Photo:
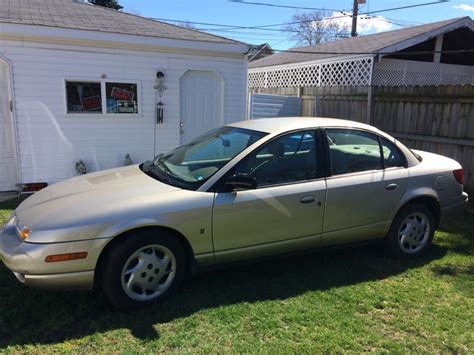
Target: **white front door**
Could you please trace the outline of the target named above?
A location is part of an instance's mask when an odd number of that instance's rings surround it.
[[[0,191],[10,191],[16,189],[15,184],[18,182],[17,179],[16,160],[12,116],[10,109],[9,75],[8,67],[0,58]]]
[[[209,130],[219,127],[223,124],[223,81],[214,71],[196,70],[188,70],[180,79],[180,122],[181,144],[185,144],[194,138]]]

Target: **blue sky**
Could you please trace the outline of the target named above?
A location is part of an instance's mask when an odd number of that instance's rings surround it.
[[[240,26],[253,26],[284,23],[291,21],[291,17],[298,10],[262,6],[248,5],[226,0],[119,0],[125,11],[149,17]],[[379,17],[368,20],[360,21],[363,28],[359,28],[359,33],[364,34],[403,28],[396,24],[408,26],[464,16],[474,17],[474,0],[456,0],[438,4],[408,9],[380,13]],[[280,49],[285,49],[296,45],[288,39],[286,34],[278,31],[250,30],[235,30],[229,31],[212,31],[211,33],[222,35],[249,43],[257,44],[267,42],[275,48]],[[248,0],[246,1],[263,2],[275,4],[351,11],[353,0]],[[359,11],[364,12],[431,2],[436,0],[366,0],[366,5],[361,5]],[[216,29],[216,26],[206,25],[196,25],[196,27],[204,29]],[[349,17],[338,20],[341,21],[350,21]]]

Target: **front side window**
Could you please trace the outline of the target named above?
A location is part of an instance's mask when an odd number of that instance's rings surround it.
[[[251,154],[234,169],[233,174],[241,174],[255,177],[257,182],[257,187],[263,187],[273,185],[283,184],[314,179],[319,176],[316,142],[314,131],[303,131],[289,134],[276,138]]]
[[[232,127],[221,127],[198,137],[186,144],[177,148],[166,154],[156,157],[153,162],[148,162],[142,165],[142,171],[166,183],[188,189],[196,189],[200,186],[232,159],[245,149],[267,134],[262,132]]]
[[[332,175],[337,175],[358,172],[383,169],[379,141],[377,136],[366,132],[354,130],[342,129],[327,129],[326,133],[328,140],[331,163],[331,169]]]

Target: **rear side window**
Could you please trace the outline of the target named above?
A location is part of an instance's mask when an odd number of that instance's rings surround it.
[[[405,167],[405,158],[397,147],[392,143],[384,139],[381,139],[381,143],[384,161],[384,168],[399,167]]]
[[[342,129],[327,129],[326,134],[328,138],[329,149],[331,161],[331,167],[332,175],[336,175],[373,170],[383,169],[381,151],[378,136],[362,131]]]

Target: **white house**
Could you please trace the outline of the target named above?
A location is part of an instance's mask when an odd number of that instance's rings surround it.
[[[247,75],[246,44],[221,37],[199,32],[96,6],[77,0],[0,0],[0,191],[14,190],[16,184],[45,182],[50,184],[76,175],[75,162],[82,159],[90,172],[122,165],[126,154],[135,162],[147,160],[184,142],[208,129],[245,118]]]

